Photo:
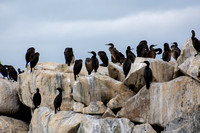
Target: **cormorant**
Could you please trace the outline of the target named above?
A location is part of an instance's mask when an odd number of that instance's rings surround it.
[[[146,84],[146,88],[149,89],[150,88],[150,84],[153,78],[152,71],[150,67],[148,66],[150,65],[149,61],[145,61],[142,63],[146,63],[147,66],[145,67],[144,72],[144,77]]]
[[[137,47],[137,57],[147,57],[147,54],[149,50],[148,48],[147,41],[145,40],[141,40],[143,41],[140,41],[139,45]]]
[[[158,48],[154,49],[155,46],[158,46],[156,45],[150,45],[149,52],[148,50],[147,57],[150,58],[154,58],[155,59],[157,54],[161,54],[162,53],[162,49],[160,48]]]
[[[9,79],[16,81],[17,81],[17,76],[18,78],[17,72],[13,66],[9,65],[5,65],[6,69],[7,67],[8,76],[9,74]]]
[[[31,59],[31,56],[35,54],[35,48],[33,47],[32,47],[28,48],[28,49],[25,56],[26,62],[26,68]]]
[[[177,59],[180,55],[181,51],[178,47],[178,46],[177,42],[172,43],[173,45],[171,47],[171,52],[172,56],[176,61]]]
[[[136,57],[135,54],[130,50],[132,50],[130,46],[128,46],[126,50],[126,54],[127,58],[129,58],[131,61],[131,63],[134,63]]]
[[[1,64],[0,65],[0,72],[2,75],[4,80],[5,77],[9,78],[8,77],[8,73],[6,68],[7,67]]]
[[[130,57],[132,57],[128,55],[131,53],[127,52],[126,53],[126,57],[127,57],[124,62],[123,65],[123,70],[125,77],[127,76],[130,70],[131,66],[131,62]]]
[[[35,110],[41,103],[41,96],[39,92],[39,87],[38,89],[37,87],[36,92],[33,96],[33,100],[34,108]]]
[[[38,62],[39,60],[39,55],[40,55],[37,51],[31,58],[30,63],[31,71],[32,73],[32,68],[34,68]]]
[[[168,43],[165,43],[164,46],[164,51],[162,55],[163,62],[164,61],[165,61],[169,62],[171,59],[171,50]]]
[[[87,52],[92,54],[94,55],[90,58],[92,59],[93,71],[94,69],[96,73],[99,66],[99,62],[96,56],[96,54],[93,50],[92,52]]]
[[[65,91],[63,89],[59,88],[56,89],[60,92],[59,93],[54,100],[54,101],[55,115],[56,113],[57,110],[60,111],[60,107],[62,102],[62,91]]]
[[[107,67],[108,65],[108,59],[107,55],[104,51],[100,51],[99,50],[98,55],[102,62],[103,63],[99,65],[101,66],[103,66]]]
[[[24,73],[24,70],[21,71],[20,67],[19,69],[18,67],[18,72],[19,74]]]
[[[197,51],[197,54],[195,54],[195,56],[198,55],[200,51],[200,42],[195,36],[195,31],[194,30],[190,31],[192,32],[192,34],[191,38],[194,49]]]
[[[75,60],[75,63],[73,68],[74,76],[75,81],[76,79],[76,74],[77,76],[80,72],[82,68],[82,60],[80,58],[79,60]]]
[[[70,65],[70,64],[72,61],[74,57],[73,50],[72,48],[65,48],[65,51],[64,52],[66,64],[68,64],[69,67]]]
[[[92,59],[90,58],[86,58],[85,63],[86,68],[88,72],[88,75],[90,75],[93,70],[93,68]]]

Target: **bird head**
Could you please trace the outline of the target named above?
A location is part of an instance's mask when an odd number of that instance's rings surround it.
[[[95,57],[96,55],[97,54],[93,51],[89,52],[87,52],[93,54]]]
[[[149,61],[143,61],[145,62],[141,62],[147,64],[148,67],[150,65]]]
[[[108,43],[110,44],[104,44],[106,45],[110,45],[108,46],[114,47],[114,44],[112,43]]]
[[[38,89],[37,87],[36,92],[39,93],[39,88]]]
[[[60,92],[65,91],[63,89],[59,88],[56,89]]]

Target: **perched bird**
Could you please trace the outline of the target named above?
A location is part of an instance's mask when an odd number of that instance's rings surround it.
[[[126,57],[127,57],[124,62],[123,65],[123,70],[125,77],[127,76],[130,70],[131,66],[131,62],[130,57],[128,52],[126,52]]]
[[[91,57],[93,68],[94,71],[97,72],[97,70],[99,67],[99,62],[96,56],[96,54],[93,50],[92,52],[87,52],[93,54],[93,56]]]
[[[65,57],[66,65],[67,63],[69,67],[70,65],[70,64],[74,58],[73,49],[71,48],[65,48],[64,55]]]
[[[20,67],[19,69],[18,67],[18,72],[19,74],[24,73],[24,70],[21,71]]]
[[[26,62],[26,68],[31,59],[31,56],[35,54],[35,48],[33,47],[32,47],[28,48],[28,49],[25,56]]]
[[[65,91],[63,89],[59,88],[56,89],[60,92],[59,93],[54,100],[54,101],[55,115],[56,113],[57,110],[60,111],[60,107],[62,102],[62,91]]]
[[[149,50],[148,48],[147,41],[145,40],[141,40],[143,41],[140,41],[139,45],[137,47],[137,56],[140,57],[147,57],[147,54]]]
[[[195,36],[195,31],[194,30],[190,31],[192,32],[192,34],[191,38],[194,49],[197,51],[197,54],[195,54],[195,56],[198,55],[200,51],[200,40],[198,40]]]
[[[149,61],[145,61],[142,63],[146,63],[147,66],[145,67],[144,72],[144,77],[146,84],[146,88],[149,89],[150,88],[150,84],[153,78],[152,71],[150,67],[148,66],[150,65]]]
[[[181,51],[178,47],[178,46],[177,42],[172,43],[173,45],[171,47],[171,54],[174,59],[177,60],[177,59],[180,55]]]
[[[130,50],[132,50],[130,46],[128,46],[126,50],[126,54],[127,58],[129,58],[131,61],[131,63],[134,63],[136,57],[135,54]]]
[[[164,51],[162,55],[163,62],[164,61],[165,61],[169,62],[171,59],[171,50],[168,43],[165,43],[164,46]]]
[[[103,66],[107,67],[108,65],[108,59],[107,55],[104,51],[100,51],[99,50],[98,55],[102,62],[103,63],[99,65],[101,66]]]
[[[35,107],[34,108],[34,109],[38,108],[38,107],[41,103],[41,96],[39,92],[39,87],[38,89],[37,87],[36,92],[33,96],[33,103]]]
[[[86,68],[88,72],[88,75],[90,75],[93,70],[93,68],[92,59],[90,58],[86,58],[85,63]]]
[[[156,45],[150,45],[149,52],[148,50],[147,57],[150,58],[154,58],[155,59],[157,54],[161,54],[162,53],[162,49],[160,48],[158,48],[154,49],[155,46],[158,46]]]
[[[1,64],[0,65],[0,72],[2,75],[4,80],[5,77],[9,78],[8,77],[8,73],[6,68],[7,67]]]
[[[17,76],[18,78],[17,72],[13,66],[9,65],[5,65],[6,69],[7,67],[8,76],[9,74],[9,79],[16,81],[17,81]]]
[[[39,60],[39,55],[41,55],[37,52],[31,57],[30,64],[31,68],[31,72],[32,72],[32,68],[34,68],[38,62]]]
[[[82,60],[80,58],[79,60],[75,60],[75,63],[73,68],[74,76],[75,81],[76,79],[76,74],[77,76],[80,72],[82,68]]]

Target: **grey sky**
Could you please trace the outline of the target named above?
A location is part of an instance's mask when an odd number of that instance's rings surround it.
[[[84,60],[92,55],[86,52],[93,50],[95,51],[104,50],[110,58],[110,55],[106,43],[113,42],[120,51],[124,53],[128,45],[135,48],[141,40],[147,40],[149,45],[152,44],[158,44],[162,49],[165,42],[171,43],[172,42],[177,41],[180,47],[191,35],[191,30],[194,29],[198,38],[200,39],[200,0],[171,0],[167,1],[155,0],[103,0],[44,0],[39,1],[19,0],[17,1],[0,1],[0,8],[0,59],[3,64],[11,64],[16,68],[21,67],[23,70],[25,66],[25,54],[27,49],[33,45],[40,54],[40,58],[39,62],[53,62],[64,63],[64,56],[63,52],[66,47],[73,47],[75,53],[76,59],[80,58]],[[134,48],[134,53],[136,53]]]

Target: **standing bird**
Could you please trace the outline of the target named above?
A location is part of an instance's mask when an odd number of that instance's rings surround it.
[[[165,43],[164,46],[164,51],[162,55],[163,62],[164,61],[165,61],[169,62],[171,59],[171,50],[168,43]]]
[[[126,50],[126,54],[127,58],[129,58],[131,61],[131,63],[134,63],[136,57],[135,54],[130,50],[132,50],[130,46],[128,46]]]
[[[123,65],[123,70],[125,77],[127,76],[130,70],[131,66],[131,62],[129,54],[129,52],[126,52],[126,57],[127,57],[124,62]]]
[[[192,32],[192,34],[191,38],[194,49],[197,51],[197,54],[195,54],[195,56],[198,55],[200,51],[200,40],[198,40],[195,36],[195,31],[194,30],[190,31]]]
[[[35,48],[33,47],[32,47],[28,48],[28,49],[25,56],[26,62],[26,68],[31,59],[32,55],[36,54],[35,53]]]
[[[85,63],[86,68],[88,72],[88,75],[90,75],[93,70],[93,68],[92,59],[90,58],[86,58]]]
[[[162,53],[162,49],[160,48],[158,48],[154,49],[155,46],[158,46],[156,45],[150,45],[149,52],[148,50],[147,57],[150,58],[154,58],[155,59],[157,54],[161,54]]]
[[[93,50],[92,52],[87,52],[93,54],[92,58],[91,56],[92,61],[93,69],[96,73],[97,71],[97,70],[99,67],[99,62],[96,56],[96,54]]]
[[[32,72],[32,68],[34,68],[38,62],[39,60],[39,55],[41,55],[37,52],[31,57],[30,64],[31,68],[31,72]]]
[[[5,77],[9,78],[8,77],[8,73],[6,68],[7,67],[1,64],[0,65],[0,72],[2,75],[4,80]]]
[[[103,63],[99,65],[102,66],[107,67],[108,65],[108,59],[107,55],[104,51],[100,51],[99,50],[98,55],[102,62]]]
[[[38,108],[38,107],[41,103],[41,96],[39,92],[39,87],[38,89],[37,87],[36,92],[33,96],[33,97],[34,111],[36,108]]]
[[[73,61],[74,57],[73,50],[72,48],[65,48],[64,54],[65,58],[66,64],[68,64],[69,67],[71,65],[69,64]]]
[[[110,46],[109,49],[109,50],[111,54],[111,61],[114,63],[119,63],[123,62],[124,58],[125,58],[124,55],[115,48],[113,43],[108,43],[110,44],[105,44]]]
[[[171,47],[171,54],[174,59],[177,60],[177,59],[180,55],[181,51],[178,47],[178,46],[177,42],[172,43],[173,45]]]
[[[149,61],[145,61],[141,63],[146,63],[147,66],[145,67],[144,72],[144,77],[146,84],[146,88],[149,89],[150,88],[150,84],[153,78],[152,71],[150,67],[148,66],[150,65]]]
[[[19,68],[17,69],[19,74],[24,73],[24,70],[20,71],[22,70]]]
[[[137,57],[147,57],[147,54],[149,50],[148,48],[147,41],[145,40],[141,40],[143,41],[140,41],[139,45],[137,47]]]
[[[5,65],[6,69],[7,67],[8,76],[9,74],[9,79],[16,81],[17,81],[17,76],[18,78],[17,72],[13,66],[9,65]]]
[[[79,60],[75,60],[75,63],[73,68],[74,76],[75,82],[76,80],[76,74],[77,76],[80,72],[82,68],[82,60],[80,58]]]
[[[59,93],[54,100],[54,101],[55,115],[56,113],[57,110],[60,111],[60,107],[62,102],[62,91],[65,91],[63,89],[59,88],[56,89],[60,92]]]

